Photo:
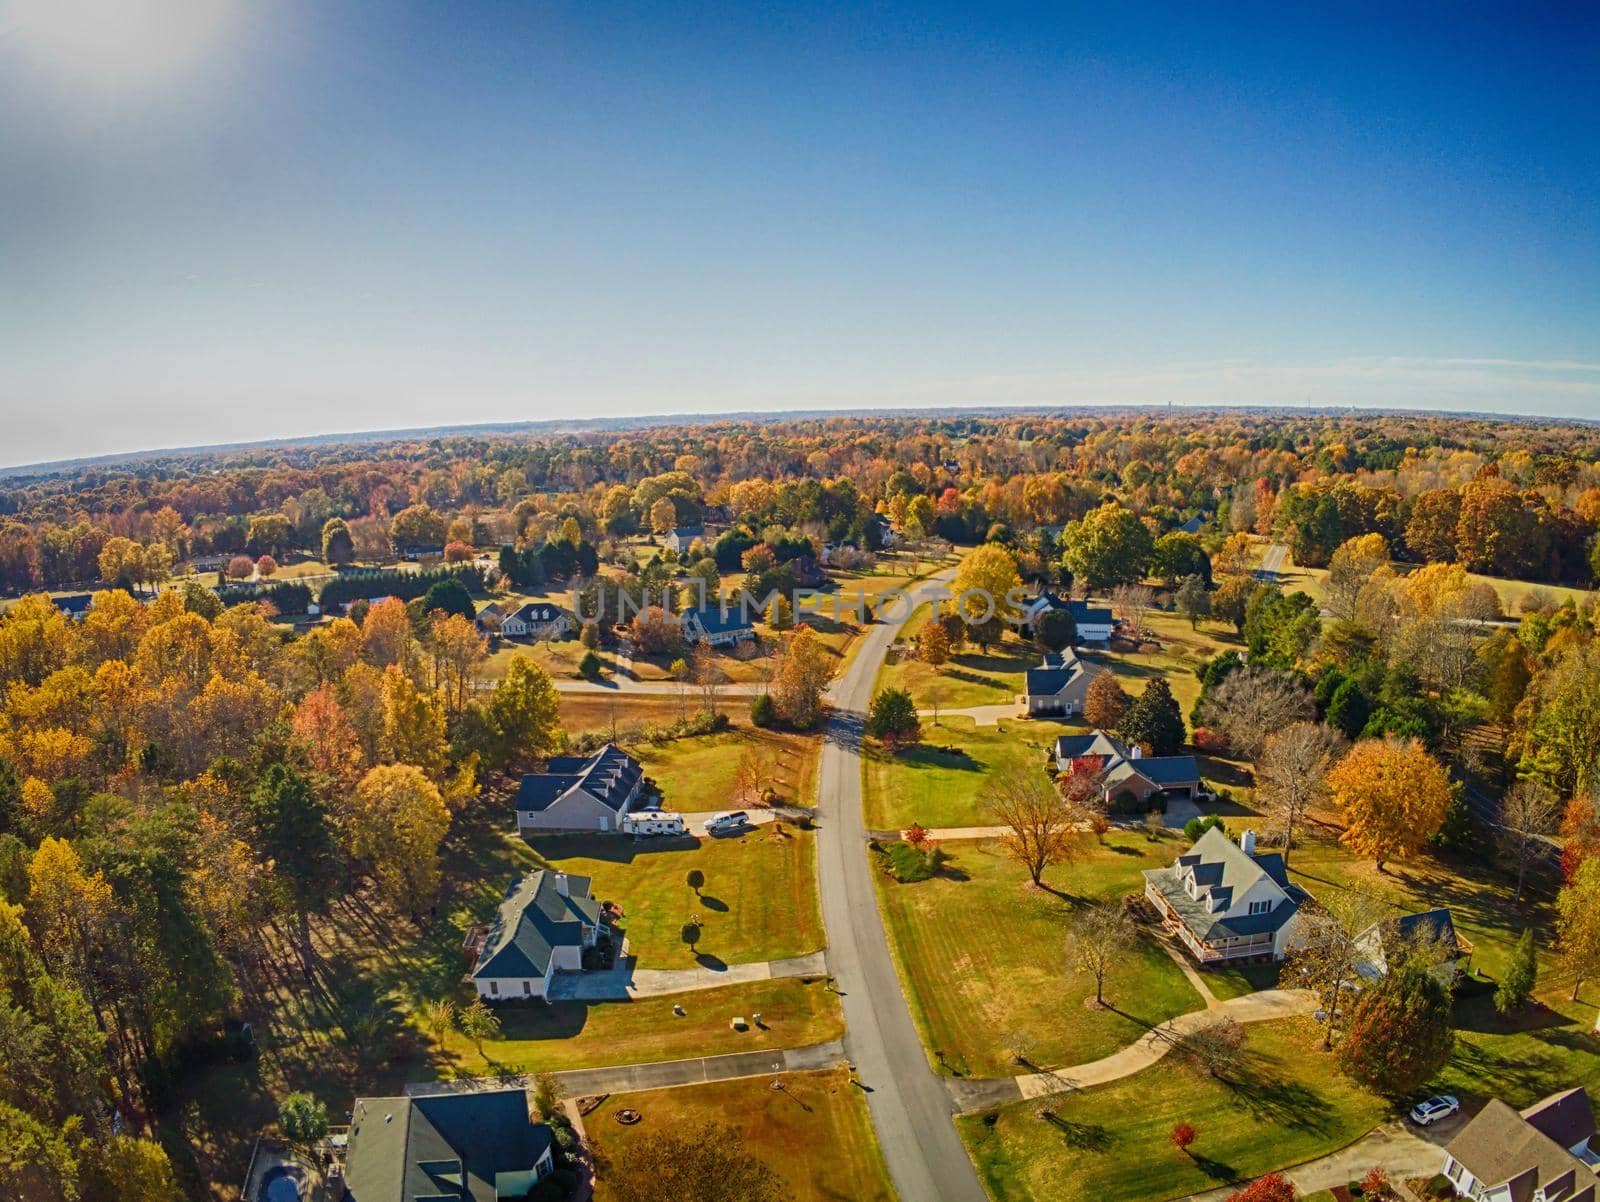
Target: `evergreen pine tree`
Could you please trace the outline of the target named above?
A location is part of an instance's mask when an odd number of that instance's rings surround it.
[[[1495,1008],[1502,1014],[1510,1014],[1525,1007],[1531,998],[1536,980],[1536,953],[1532,928],[1525,929],[1516,946],[1494,996]]]

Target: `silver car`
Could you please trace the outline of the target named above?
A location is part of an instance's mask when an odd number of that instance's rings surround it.
[[[1410,1118],[1419,1125],[1426,1126],[1456,1114],[1459,1109],[1459,1102],[1454,1096],[1443,1095],[1430,1098],[1417,1104],[1410,1112]]]

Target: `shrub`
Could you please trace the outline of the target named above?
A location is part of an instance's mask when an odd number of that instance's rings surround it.
[[[594,650],[590,649],[585,652],[578,665],[578,671],[584,678],[593,679],[598,677],[603,665],[600,657]]]
[[[1192,843],[1196,841],[1210,829],[1223,829],[1225,825],[1222,819],[1215,815],[1201,817],[1193,818],[1186,822],[1183,829],[1186,838]]]
[[[776,707],[770,695],[764,693],[755,697],[752,702],[750,713],[753,724],[759,727],[766,728],[772,727],[776,721]]]
[[[899,883],[913,883],[927,880],[935,875],[949,857],[935,842],[928,842],[923,850],[904,842],[895,842],[887,845],[885,849],[889,870]]]

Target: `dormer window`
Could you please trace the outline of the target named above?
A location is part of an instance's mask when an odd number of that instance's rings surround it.
[[[1251,915],[1264,914],[1270,912],[1272,905],[1271,900],[1251,901],[1248,906],[1248,913]]]

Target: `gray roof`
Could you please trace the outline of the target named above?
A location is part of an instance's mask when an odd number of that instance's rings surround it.
[[[1088,670],[1074,653],[1069,651],[1047,653],[1040,667],[1027,669],[1025,693],[1029,696],[1056,696],[1072,682],[1084,676]]]
[[[718,606],[710,605],[686,611],[683,617],[687,617],[692,613],[696,620],[707,635],[712,635],[753,628],[753,621],[746,612],[744,605],[734,604],[724,610]]]
[[[1185,785],[1197,786],[1200,782],[1199,766],[1195,757],[1186,755],[1159,757],[1138,755],[1133,748],[1106,732],[1097,730],[1087,735],[1062,736],[1057,739],[1055,752],[1058,763],[1085,758],[1102,759],[1102,775],[1107,788],[1112,788],[1127,781],[1136,775],[1143,777],[1158,788],[1170,788]]]
[[[558,606],[548,602],[527,602],[508,616],[518,619],[528,624],[543,624],[555,621],[565,615],[565,611]]]
[[[1197,534],[1203,528],[1204,518],[1197,516],[1189,519],[1180,525],[1177,529],[1181,532],[1191,534]]]
[[[502,902],[472,974],[474,978],[524,978],[543,977],[549,966],[552,949],[561,946],[583,946],[582,927],[599,925],[599,907],[590,894],[590,878],[537,869],[514,884]],[[559,885],[564,875],[568,894],[562,895]]]
[[[353,1110],[345,1170],[346,1197],[356,1202],[420,1202],[426,1198],[496,1202],[496,1174],[529,1172],[552,1148],[551,1128],[531,1119],[524,1089],[501,1089],[419,1096],[358,1099]]]
[[[81,594],[59,596],[53,599],[57,608],[70,616],[81,617],[85,615],[91,607],[93,600],[93,594],[85,593]]]
[[[556,757],[549,760],[545,772],[525,775],[520,782],[514,808],[520,812],[541,812],[575,788],[580,787],[613,810],[620,810],[644,772],[639,761],[613,744],[608,744],[590,757]]]
[[[1543,1187],[1550,1202],[1594,1202],[1595,1171],[1568,1151],[1594,1135],[1595,1126],[1587,1095],[1581,1088],[1558,1093],[1519,1113],[1497,1098],[1490,1101],[1446,1146],[1446,1152],[1488,1188],[1508,1184],[1512,1202],[1527,1202]]]
[[[685,526],[675,528],[669,532],[669,537],[674,537],[681,541],[691,542],[704,536],[704,530],[703,526]]]
[[[1115,621],[1112,609],[1092,606],[1088,601],[1074,599],[1062,598],[1055,594],[1046,592],[1042,594],[1038,600],[1043,601],[1046,608],[1056,610],[1066,610],[1072,614],[1075,624],[1110,625]]]
[[[1143,872],[1146,881],[1157,889],[1195,937],[1205,942],[1276,931],[1292,918],[1308,894],[1288,881],[1280,853],[1247,854],[1220,829],[1214,828],[1202,835],[1188,852],[1180,855],[1172,867]],[[1264,914],[1227,916],[1226,909],[1258,884],[1263,877],[1272,881],[1286,897]],[[1191,898],[1185,885],[1185,876],[1192,871],[1201,896]],[[1222,902],[1222,911],[1212,911],[1207,895]]]

